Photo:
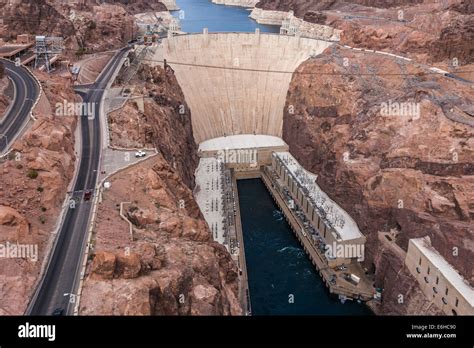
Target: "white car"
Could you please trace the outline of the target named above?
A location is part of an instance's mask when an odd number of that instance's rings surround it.
[[[138,158],[145,157],[146,155],[146,153],[145,152],[140,150],[141,151],[139,151],[135,153],[135,157]]]

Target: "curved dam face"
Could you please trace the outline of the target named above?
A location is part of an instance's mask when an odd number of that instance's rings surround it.
[[[283,113],[287,93],[294,70],[312,55],[321,53],[333,43],[327,41],[272,34],[257,33],[209,33],[173,36],[163,41],[163,57],[173,69],[191,110],[194,136],[197,143],[218,137],[243,134],[262,134],[282,137]]]

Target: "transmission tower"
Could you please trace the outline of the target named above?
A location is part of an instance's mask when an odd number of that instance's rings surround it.
[[[63,37],[56,37],[36,36],[36,45],[34,51],[36,55],[35,64],[35,70],[43,65],[44,65],[48,73],[51,71],[51,66],[50,62],[53,57],[61,53],[63,49]]]

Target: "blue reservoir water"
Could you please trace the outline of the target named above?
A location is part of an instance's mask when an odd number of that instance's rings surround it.
[[[368,315],[372,313],[365,305],[352,301],[347,301],[343,304],[335,297],[331,296],[311,262],[299,243],[278,207],[260,179],[238,180],[238,188],[246,258],[252,311],[252,315]]]
[[[208,28],[210,32],[254,32],[256,28],[260,28],[261,32],[279,33],[279,26],[269,26],[257,24],[256,22],[248,17],[250,13],[249,9],[214,4],[209,0],[177,0],[177,4],[181,10],[173,13],[174,16],[180,18],[182,29],[185,32],[191,33],[202,32],[203,28]]]

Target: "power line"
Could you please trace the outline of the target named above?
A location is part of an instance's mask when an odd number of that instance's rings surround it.
[[[330,72],[309,72],[295,71],[273,70],[268,70],[248,68],[220,66],[212,65],[191,63],[175,62],[167,60],[157,60],[144,58],[143,61],[145,61],[173,65],[194,67],[215,69],[224,70],[232,70],[254,72],[274,73],[285,74],[317,75],[336,75],[359,76],[416,76],[424,74],[427,75],[441,75],[440,73],[429,71],[430,72],[412,73],[372,73]],[[456,71],[455,74],[466,73],[474,73],[474,69],[473,71]]]
[[[164,64],[182,66],[211,69],[241,71],[259,73],[289,74],[304,75],[343,76],[404,76],[406,77],[411,76],[434,75],[445,76],[439,72],[429,71],[421,71],[417,73],[371,73],[349,72],[314,72],[279,70],[249,68],[245,68],[236,66],[222,66],[205,64],[189,63],[179,62],[167,60],[160,60],[147,58],[143,58],[142,61]],[[474,73],[474,70],[460,70],[456,71],[448,71],[449,74],[467,74]],[[86,51],[83,55],[102,54],[114,52],[114,50],[107,51]],[[67,52],[76,53],[76,50],[65,49],[61,52]],[[365,52],[369,54],[373,52]]]
[[[418,73],[367,73],[345,72],[308,72],[294,71],[272,70],[255,69],[249,68],[234,67],[218,66],[205,64],[187,63],[166,61],[169,64],[183,66],[206,68],[213,69],[243,71],[260,73],[259,72],[282,74],[318,75],[347,76],[417,76],[422,74],[425,75],[441,75],[440,73],[431,71],[425,71]],[[448,73],[457,74],[463,74],[474,73],[474,71],[451,71]],[[156,60],[143,58],[143,61],[146,61],[160,63],[164,63],[164,60]],[[105,53],[102,51],[98,51],[93,50],[84,52],[84,54],[88,54]],[[42,19],[32,20],[23,18],[22,21],[26,22],[30,21],[36,23]],[[78,50],[64,49],[63,52],[77,53]],[[53,20],[49,23],[59,23],[59,19]],[[374,53],[370,51],[357,51],[363,53]],[[338,43],[334,42],[334,44],[340,47],[345,47]],[[15,18],[20,16],[11,16]],[[420,64],[415,62],[414,62],[414,64]]]

